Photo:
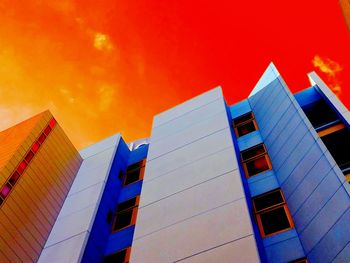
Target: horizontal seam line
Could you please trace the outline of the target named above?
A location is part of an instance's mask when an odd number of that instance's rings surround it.
[[[218,175],[216,176],[201,182],[193,185],[191,186],[174,193],[159,199],[143,206],[140,206],[140,210],[141,209],[148,206],[163,200],[175,195],[181,193],[198,186],[216,179],[220,177],[224,176],[238,169],[233,169],[231,170],[226,172]]]
[[[173,119],[167,121],[156,126],[152,127],[152,129],[163,126],[164,125],[172,121],[181,117],[190,113],[194,111],[202,108],[207,105],[212,103],[221,99],[223,99],[223,97],[221,96],[205,104],[203,104],[203,105],[186,112],[178,116],[173,118]],[[182,105],[183,104],[178,104],[180,105],[177,105],[170,109],[169,110],[173,109]]]
[[[84,230],[86,231],[83,231],[79,233],[74,235],[62,240],[55,243],[49,246],[44,247],[42,251],[44,251],[46,249],[56,245],[63,242],[75,237],[79,235],[82,235],[80,234],[87,232],[85,233],[90,233],[90,231],[88,230]]]
[[[139,240],[145,237],[153,234],[165,229],[173,226],[191,219],[201,215],[203,215],[209,212],[213,211],[217,209],[233,203],[241,200],[245,200],[245,197],[240,197],[242,198],[239,198],[223,204],[219,206],[206,210],[205,210],[201,212],[184,219],[180,220],[169,225],[167,225],[154,231],[135,238],[135,240]]]
[[[164,140],[167,140],[167,138],[178,134],[182,132],[187,130],[188,129],[203,123],[204,122],[208,121],[208,120],[217,118],[218,115],[225,114],[225,117],[227,114],[225,109],[224,109],[208,117],[207,115],[206,118],[194,123],[193,122],[189,125],[175,132],[153,140],[153,136],[151,142],[152,143],[160,142]]]
[[[201,254],[209,251],[231,243],[234,243],[235,242],[251,236],[253,235],[251,234],[245,236],[229,241],[224,243],[210,248],[205,250],[203,250],[194,254],[191,255],[180,259],[173,262],[174,263],[182,261],[187,259]]]
[[[184,167],[192,165],[192,164],[202,160],[209,157],[213,155],[215,155],[221,152],[232,148],[233,147],[229,146],[228,147],[221,149],[218,151],[211,153],[193,161],[176,168],[167,172],[156,177],[154,177],[148,180],[144,180],[143,184],[145,184],[154,180],[160,177],[162,177]]]
[[[208,137],[225,130],[225,129],[229,129],[229,126],[225,127],[216,131],[199,138],[188,143],[172,150],[170,151],[155,157],[151,159],[147,160],[147,164],[148,163],[152,161],[162,157],[180,149],[187,147],[187,146],[199,141],[200,141]]]

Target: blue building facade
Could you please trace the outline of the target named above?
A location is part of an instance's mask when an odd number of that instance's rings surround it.
[[[80,151],[83,161],[40,257],[39,262],[245,262],[350,262],[350,155],[348,151],[350,144],[350,113],[314,72],[309,74],[311,86],[296,94],[292,94],[274,65],[270,64],[248,98],[231,106],[226,105],[220,86],[154,117],[151,138],[126,145],[119,133]]]

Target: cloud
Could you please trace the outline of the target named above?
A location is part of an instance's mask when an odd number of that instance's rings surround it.
[[[110,51],[113,49],[113,45],[108,35],[98,32],[94,34],[94,40],[93,44],[95,48],[101,51]]]
[[[339,74],[343,69],[343,67],[338,63],[328,58],[323,58],[318,55],[315,55],[312,61],[314,67],[319,69],[320,71],[326,75],[329,88],[338,96],[341,94],[342,88],[339,79]]]

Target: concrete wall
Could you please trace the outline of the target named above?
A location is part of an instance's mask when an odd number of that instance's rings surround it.
[[[151,139],[141,197],[140,205],[131,255],[131,262],[151,263],[156,262],[225,262],[228,258],[233,262],[259,262],[259,258],[240,176],[224,101],[221,88],[217,88],[156,116],[154,120]]]
[[[277,78],[261,90],[248,99],[254,112],[260,131],[273,165],[274,172],[285,196],[295,224],[295,228],[299,237],[304,251],[310,262],[330,262],[337,259],[347,259],[343,262],[350,261],[350,254],[343,251],[349,250],[347,246],[350,240],[350,227],[348,223],[350,214],[350,200],[348,192],[348,186],[340,170],[289,90],[281,77]]]

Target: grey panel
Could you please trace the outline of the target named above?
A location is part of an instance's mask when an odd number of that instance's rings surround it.
[[[75,236],[67,240],[68,241],[58,243],[50,247],[44,249],[39,258],[39,263],[44,262],[57,263],[68,262],[72,263],[79,262],[80,252],[81,254],[81,248],[85,246],[86,238],[86,233],[82,233]]]
[[[170,152],[164,155],[160,158],[157,158],[147,162],[145,174],[144,181],[147,181],[175,170],[181,167],[189,164],[195,161],[220,151],[228,147],[233,147],[232,137],[230,133],[230,129],[226,128],[215,133],[183,147],[175,151]],[[153,147],[151,143],[150,148]]]
[[[172,119],[172,120],[157,127],[154,127],[152,131],[152,143],[161,139],[169,136],[179,132],[185,129],[209,118],[216,115],[223,110],[224,105],[224,101],[220,98],[191,111],[179,118]]]
[[[253,233],[251,222],[246,203],[234,147],[225,104],[220,90],[216,89],[157,116],[153,127],[155,140],[151,139],[142,192],[131,257],[131,262],[153,263],[158,262],[173,262],[222,245],[226,243],[245,238]],[[248,239],[249,247],[257,253],[255,239]]]
[[[205,137],[218,131],[228,127],[227,116],[225,111],[220,112],[202,121],[188,127],[177,133],[171,135],[155,142],[151,139],[152,146],[149,150],[147,158],[149,161],[162,155],[180,148],[188,144]]]
[[[242,199],[209,211],[208,212],[194,217],[149,235],[143,237],[139,239],[134,239],[131,257],[131,262],[153,263],[156,262],[172,262],[193,255],[197,253],[252,234],[252,229],[250,223],[250,218],[247,211],[245,200]],[[255,242],[251,239],[251,245],[254,246]]]
[[[253,247],[254,241],[254,236],[249,236],[244,238],[232,241],[219,246],[212,249],[200,252],[194,255],[178,261],[176,262],[191,263],[202,263],[225,262],[230,262],[249,263],[260,262],[258,254],[254,245]]]
[[[189,188],[193,186],[204,182],[213,178],[237,169],[237,163],[232,161],[232,157],[234,154],[234,149],[231,147],[200,159],[173,171],[150,180],[143,183],[142,199],[141,200],[140,207],[141,207],[153,202]]]
[[[222,98],[222,91],[220,87],[214,89],[200,95],[175,107],[163,112],[159,114],[154,117],[153,126],[154,127],[156,127],[164,124],[169,121],[182,116],[187,113],[194,110],[199,108],[217,99]]]
[[[178,223],[216,208],[236,200],[244,198],[243,189],[240,176],[238,170],[237,170],[220,176],[177,193],[140,208],[138,214],[138,230],[135,236],[136,239],[147,234],[155,232],[172,225]],[[156,217],[153,215],[159,215]]]

